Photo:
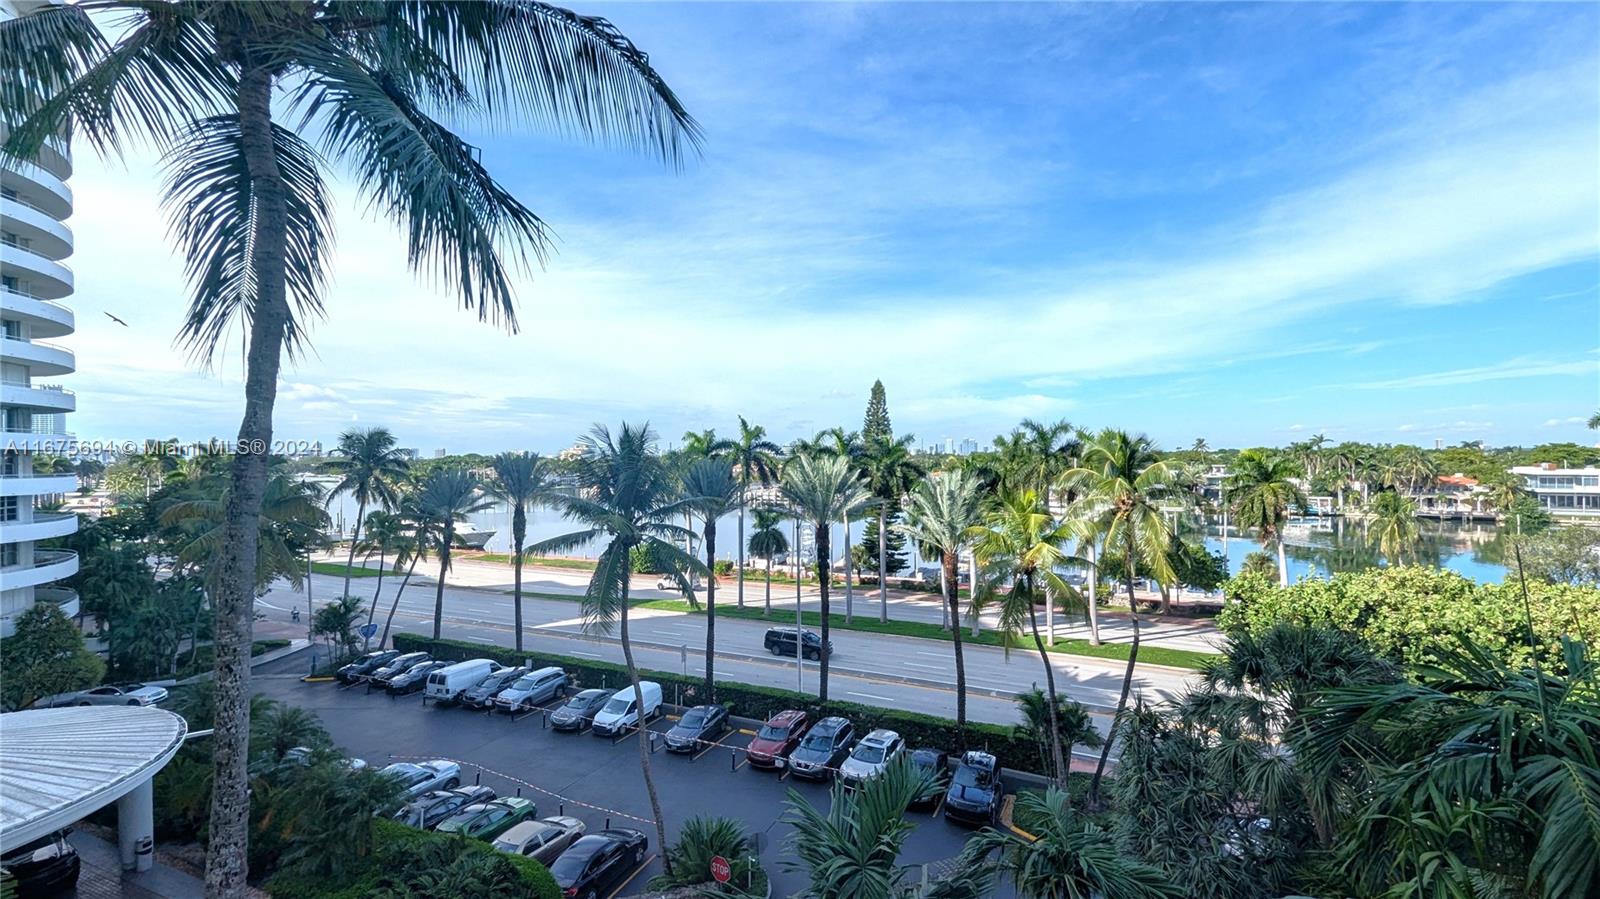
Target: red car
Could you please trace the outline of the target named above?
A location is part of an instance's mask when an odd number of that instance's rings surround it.
[[[786,766],[788,756],[799,744],[808,729],[810,723],[805,712],[800,710],[785,710],[771,717],[763,726],[747,748],[747,757],[751,766],[770,769],[780,769]]]

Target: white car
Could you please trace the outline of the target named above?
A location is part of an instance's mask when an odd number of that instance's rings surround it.
[[[310,766],[316,759],[319,752],[324,752],[339,757],[351,771],[359,771],[369,766],[363,759],[343,756],[335,750],[329,749],[320,750],[304,746],[298,746],[285,751],[284,760],[294,762],[303,766]]]
[[[388,765],[379,772],[383,775],[394,778],[402,785],[404,798],[410,799],[432,790],[450,790],[460,786],[460,767],[457,763],[446,760],[432,760],[418,763],[399,762]]]
[[[168,691],[163,687],[134,683],[114,685],[104,685],[77,692],[59,694],[41,699],[35,702],[32,707],[41,708],[69,706],[111,705],[128,706],[152,706],[168,699]]]
[[[872,731],[860,740],[849,756],[840,766],[839,777],[848,784],[859,784],[882,773],[897,758],[905,751],[904,741],[897,732],[885,729],[878,729]]]
[[[510,712],[544,703],[558,698],[569,680],[563,669],[552,666],[538,669],[524,674],[509,686],[499,691],[493,698],[493,703],[497,709]]]

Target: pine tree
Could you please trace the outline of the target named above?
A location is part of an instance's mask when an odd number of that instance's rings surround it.
[[[869,401],[865,415],[862,436],[863,442],[870,443],[875,440],[887,441],[892,439],[892,428],[887,408],[885,389],[880,379],[875,381],[871,389]]]

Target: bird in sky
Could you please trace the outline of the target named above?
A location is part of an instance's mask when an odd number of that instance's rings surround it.
[[[104,314],[113,321],[125,327],[129,327],[125,321],[109,312],[103,311]]]

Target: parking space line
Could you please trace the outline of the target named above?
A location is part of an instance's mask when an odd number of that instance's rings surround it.
[[[748,752],[734,767],[732,770],[737,771],[741,769],[747,765],[749,761]]]
[[[936,819],[942,810],[943,805],[947,797],[945,795],[941,795],[935,805],[931,812],[930,817]]]
[[[656,853],[651,853],[627,878],[622,881],[616,889],[607,896],[607,899],[613,899],[620,894],[622,890],[626,888],[631,881],[637,877],[656,857]]]

